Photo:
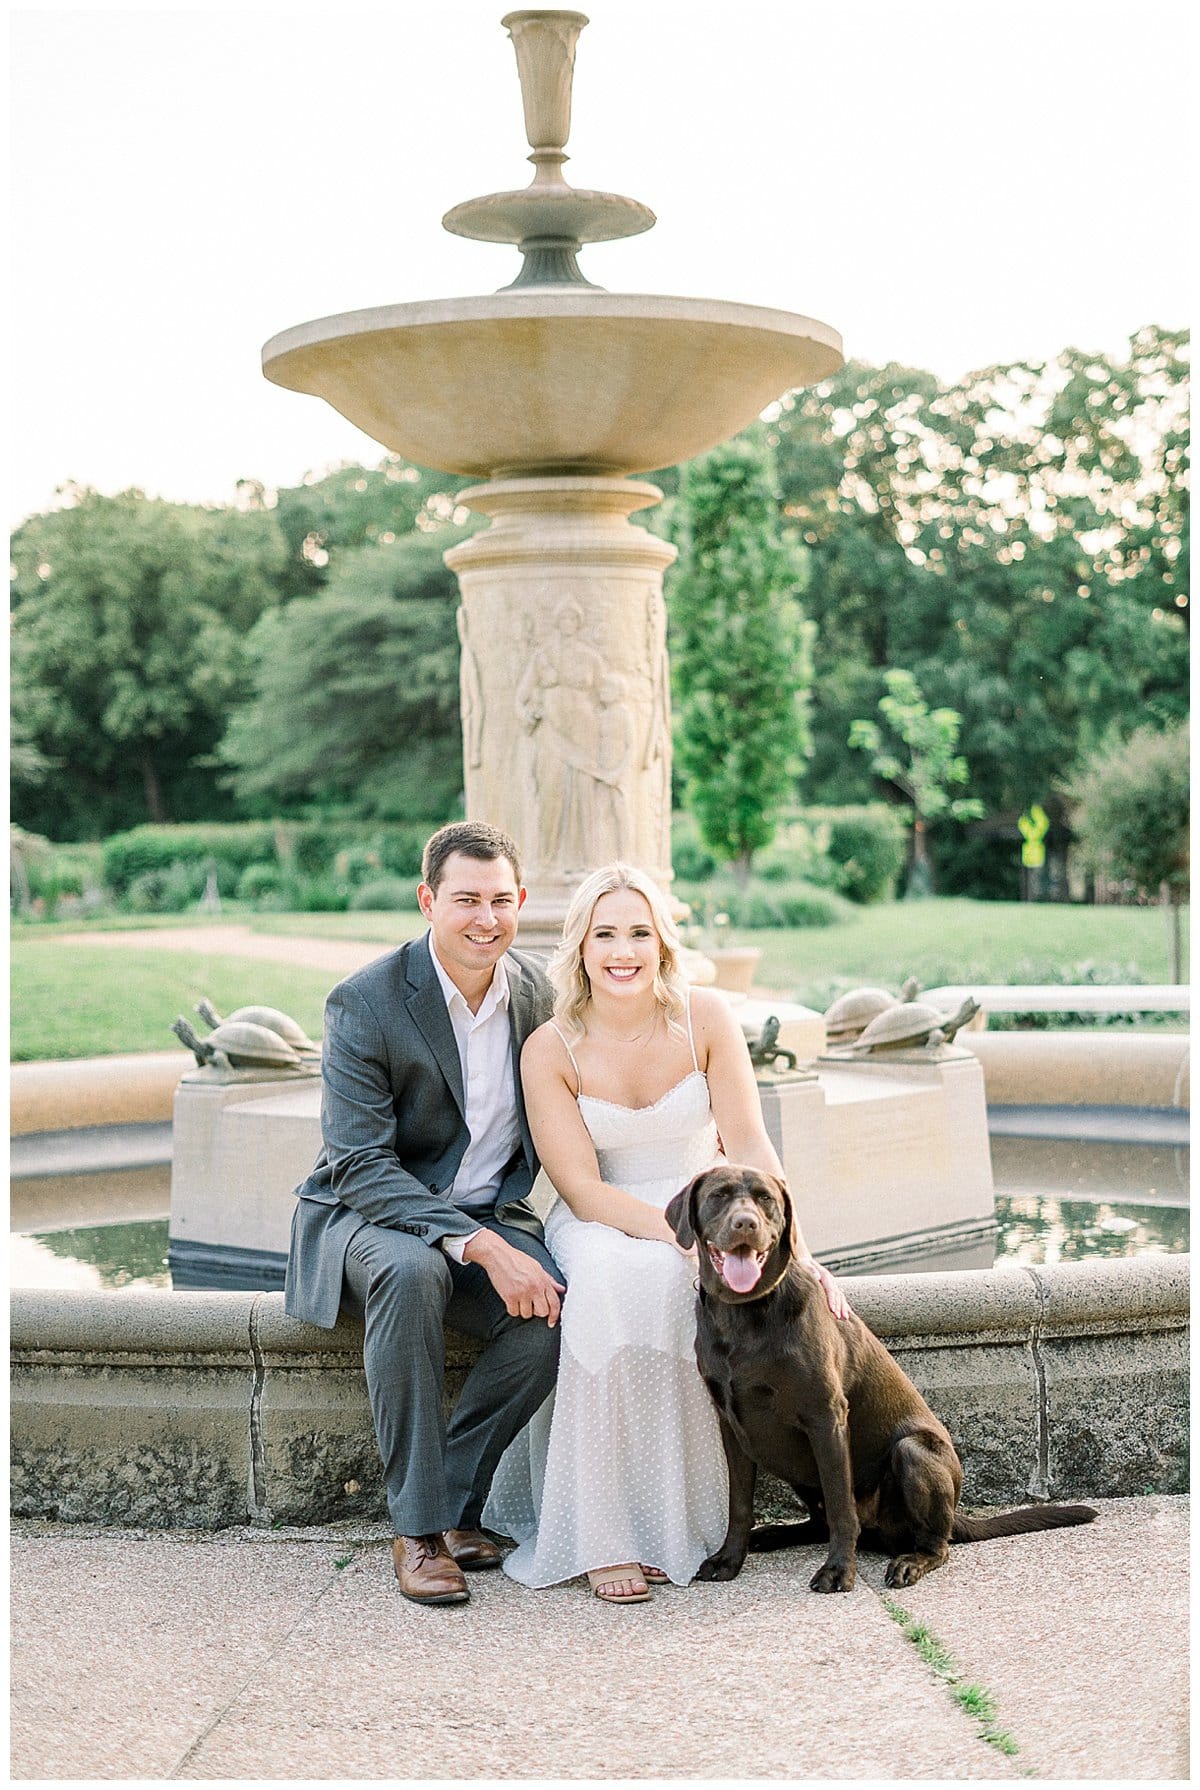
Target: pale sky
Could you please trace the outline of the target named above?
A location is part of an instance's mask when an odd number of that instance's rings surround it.
[[[279,330],[338,310],[491,291],[516,277],[517,250],[459,240],[440,229],[441,214],[461,200],[529,182],[515,60],[498,0],[400,0],[386,8],[173,7],[18,8],[13,12],[13,409],[10,517],[48,507],[65,480],[201,503],[230,501],[240,476],[286,485],[347,458],[376,462],[384,451],[317,399],[276,389],[261,377],[260,346]],[[647,202],[660,220],[648,235],[583,251],[584,273],[612,290],[714,297],[804,312],[840,330],[849,356],[928,367],[946,378],[1004,359],[1050,357],[1068,344],[1115,351],[1136,327],[1189,321],[1188,6],[1169,0],[826,0],[580,0],[591,21],[578,44],[568,179]]]

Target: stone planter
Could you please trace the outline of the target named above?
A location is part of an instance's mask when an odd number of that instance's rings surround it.
[[[760,948],[752,946],[727,946],[706,952],[715,966],[715,986],[726,991],[745,995],[749,993],[762,954]]]

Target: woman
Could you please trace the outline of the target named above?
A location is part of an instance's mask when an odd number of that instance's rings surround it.
[[[695,1364],[695,1263],[679,1249],[662,1213],[674,1193],[722,1154],[778,1175],[782,1169],[764,1128],[747,1047],[729,1005],[713,990],[688,990],[678,962],[679,938],[659,890],[645,874],[618,863],[589,875],[571,904],[550,973],[556,993],[554,1017],[528,1038],[520,1062],[526,1106],[540,1160],[560,1196],[546,1223],[546,1242],[568,1281],[557,1391],[502,1457],[484,1515],[485,1525],[520,1541],[504,1569],[527,1587],[545,1587],[586,1572],[595,1594],[609,1603],[645,1602],[652,1582],[687,1583],[724,1538],[728,1516],[727,1474],[717,1418]],[[835,1314],[847,1309],[835,1282],[808,1257]]]

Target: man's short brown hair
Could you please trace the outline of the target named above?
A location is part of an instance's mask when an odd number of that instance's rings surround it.
[[[485,863],[504,857],[512,868],[518,889],[522,886],[522,868],[518,848],[510,836],[496,828],[482,822],[462,821],[442,827],[425,844],[422,861],[422,880],[436,893],[442,880],[448,858],[456,852]]]

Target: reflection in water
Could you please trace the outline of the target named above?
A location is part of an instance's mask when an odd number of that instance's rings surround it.
[[[12,1284],[47,1288],[122,1289],[170,1288],[171,1280],[167,1266],[168,1224],[167,1218],[145,1221],[117,1223],[46,1231],[11,1239]]]
[[[1186,1252],[1189,1247],[1190,1209],[1111,1201],[1097,1202],[1022,1194],[996,1197],[996,1212],[999,1229],[996,1246],[996,1264],[1015,1262],[1036,1265],[1098,1258]]]
[[[1026,1194],[997,1195],[996,1264],[1048,1264],[1097,1258],[1186,1252],[1189,1246],[1189,1209],[1115,1201],[1092,1201]],[[10,1238],[10,1281],[13,1286],[52,1288],[115,1289],[170,1288],[171,1280],[167,1266],[168,1222],[167,1218],[38,1232]],[[922,1271],[919,1256],[904,1271]],[[873,1272],[897,1271],[880,1263]]]

